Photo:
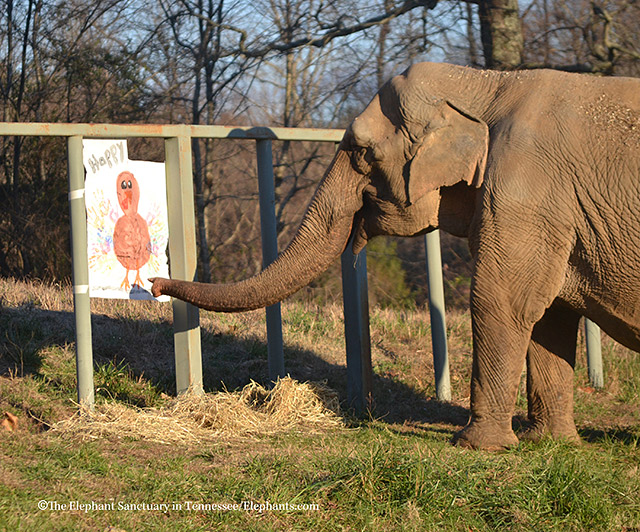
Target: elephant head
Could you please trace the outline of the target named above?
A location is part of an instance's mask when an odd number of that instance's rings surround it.
[[[482,184],[488,148],[488,127],[464,107],[468,102],[454,100],[451,95],[461,91],[451,87],[450,73],[463,71],[447,65],[420,64],[388,82],[349,127],[306,212],[294,238],[277,260],[256,276],[240,282],[220,285],[153,278],[153,295],[167,294],[210,310],[229,312],[249,310],[274,304],[306,285],[323,272],[343,251],[353,235],[353,249],[357,254],[375,235],[413,236],[440,227],[455,234],[465,235],[474,209],[475,190]]]

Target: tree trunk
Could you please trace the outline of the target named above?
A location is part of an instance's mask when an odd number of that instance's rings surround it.
[[[380,89],[387,80],[386,78],[385,67],[387,59],[386,55],[387,49],[387,41],[390,31],[390,21],[387,20],[380,25],[378,40],[378,46],[376,62],[377,89]],[[384,10],[389,11],[393,6],[392,0],[385,0],[384,5]]]
[[[518,68],[522,64],[523,46],[523,36],[517,0],[479,0],[479,12],[481,36],[486,67],[499,70],[510,70]]]
[[[476,39],[474,35],[473,18],[473,12],[474,10],[472,4],[468,3],[466,5],[466,29],[468,49],[468,53],[470,65],[475,67],[479,65],[479,60]]]

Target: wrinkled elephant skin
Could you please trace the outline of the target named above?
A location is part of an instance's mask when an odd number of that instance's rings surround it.
[[[471,303],[473,330],[473,362],[470,424],[456,436],[458,444],[474,448],[501,449],[519,442],[511,427],[518,383],[526,361],[528,372],[529,415],[533,428],[527,436],[578,439],[573,419],[572,379],[579,317],[585,315],[600,325],[609,335],[631,349],[640,350],[640,112],[640,80],[625,78],[604,78],[548,71],[501,73],[424,62],[389,81],[349,127],[334,160],[327,171],[291,244],[273,264],[253,278],[231,285],[211,285],[156,279],[152,291],[178,297],[212,310],[237,311],[264,306],[284,298],[316,277],[341,253],[352,235],[356,252],[376,235],[414,236],[438,228],[468,238],[474,261]]]

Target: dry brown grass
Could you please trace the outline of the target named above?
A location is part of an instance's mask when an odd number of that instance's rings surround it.
[[[51,391],[75,398],[75,366],[73,348],[73,300],[70,286],[0,279],[0,321],[3,327],[0,360],[0,421],[5,410],[26,420],[36,419],[35,431],[69,417],[72,403],[51,400]],[[392,424],[415,423],[445,423],[452,431],[467,422],[471,371],[471,322],[468,310],[447,312],[448,340],[453,402],[443,405],[434,400],[435,390],[429,313],[426,309],[402,310],[374,307],[369,311],[374,375],[374,417]],[[139,301],[134,302],[92,299],[94,357],[97,367],[126,367],[96,386],[99,396],[117,398],[118,402],[158,407],[160,392],[172,394],[174,355],[171,334],[171,305]],[[282,304],[286,370],[301,383],[325,378],[343,401],[347,399],[344,334],[341,305],[288,302]],[[237,314],[221,314],[202,311],[200,317],[203,346],[204,385],[206,390],[218,390],[223,382],[231,390],[241,389],[252,380],[268,383],[268,364],[263,310]],[[596,391],[589,387],[581,327],[576,374],[576,417],[579,427],[613,427],[634,425],[640,417],[638,409],[640,362],[636,354],[620,347],[603,334],[603,357],[605,365],[605,390]],[[229,437],[213,421],[214,406],[199,419],[175,428],[171,441]],[[87,416],[117,425],[132,425],[128,437],[139,438],[136,424],[151,423],[151,419],[128,420],[135,408],[106,404]],[[258,421],[247,421],[249,429],[237,429],[240,438],[250,438],[257,434],[270,434],[269,429],[250,429]],[[526,392],[521,387],[516,414],[526,418]],[[250,420],[266,413],[264,402],[245,415]],[[147,416],[168,417],[167,407],[155,412],[141,409]],[[159,442],[168,440],[168,428],[155,437]],[[198,416],[197,412],[182,412],[180,416]],[[202,433],[200,423],[211,423]]]
[[[141,409],[114,402],[107,402],[96,406],[94,410],[82,409],[69,419],[57,423],[52,430],[56,432],[87,439],[109,438],[142,440],[166,444],[184,444],[257,438],[295,431],[318,432],[344,427],[337,394],[323,383],[300,382],[288,377],[279,380],[272,389],[267,389],[253,381],[238,392],[227,391],[211,394],[185,393],[163,408]]]

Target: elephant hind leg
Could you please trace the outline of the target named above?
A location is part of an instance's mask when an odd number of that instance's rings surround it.
[[[527,379],[528,415],[532,426],[519,438],[536,441],[547,436],[557,439],[567,439],[573,441],[579,441],[573,417],[573,379],[576,351],[576,344],[580,315],[567,308],[554,304],[545,313],[543,317],[534,327],[527,354]]]

